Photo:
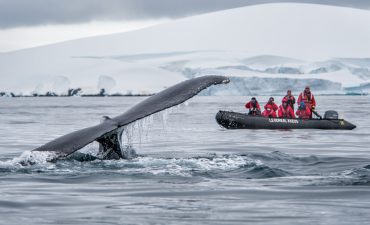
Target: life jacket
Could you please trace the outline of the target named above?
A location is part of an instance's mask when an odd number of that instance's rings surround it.
[[[311,110],[307,107],[304,109],[297,108],[299,109],[296,112],[296,114],[299,118],[304,119],[310,119],[311,117]]]
[[[292,108],[293,109],[294,109],[295,99],[293,95],[289,96],[290,95],[286,95],[284,98],[287,100],[287,104],[291,106]]]
[[[292,110],[290,106],[288,105],[286,109],[281,105],[279,108],[280,113],[281,111],[281,116],[279,113],[279,117],[282,118],[293,118],[290,112],[289,108]]]
[[[281,113],[282,111],[282,115],[285,119],[286,118],[290,116],[288,110],[288,108],[285,109],[284,107],[280,107]]]
[[[308,95],[304,92],[303,92],[299,95],[301,95],[301,99],[306,105],[307,106],[309,107],[307,108],[311,108],[311,107],[313,103],[313,96],[311,92]]]
[[[277,107],[276,103],[272,102],[273,103],[269,102],[265,104],[267,105],[264,106],[265,109],[269,108],[273,110],[273,111],[277,111],[278,109],[278,105]]]
[[[266,105],[265,108],[266,108],[262,113],[262,115],[263,117],[276,118],[276,113],[273,106],[270,104],[268,105]]]

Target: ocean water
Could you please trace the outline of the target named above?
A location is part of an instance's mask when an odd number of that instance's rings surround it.
[[[179,106],[154,115],[127,127],[123,137],[124,147],[136,152],[137,156],[127,160],[97,160],[83,161],[79,153],[52,163],[47,161],[48,155],[29,151],[59,136],[100,122],[102,115],[117,116],[144,98],[137,97],[83,98],[0,98],[0,224],[223,224],[369,224],[370,218],[370,96],[317,96],[318,110],[322,112],[329,109],[336,109],[342,117],[358,126],[353,131],[299,130],[226,130],[217,125],[214,117],[218,110],[244,111],[243,106],[247,97],[204,97],[198,96]],[[97,144],[93,143],[81,150],[86,154],[96,154]],[[268,96],[257,97],[262,103]]]

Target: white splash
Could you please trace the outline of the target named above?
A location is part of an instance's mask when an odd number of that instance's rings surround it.
[[[172,175],[188,177],[192,177],[194,172],[224,171],[228,171],[240,168],[247,165],[254,166],[262,165],[262,162],[258,160],[253,160],[249,158],[235,155],[236,156],[226,156],[211,158],[175,158],[169,159],[163,158],[143,157],[139,157],[129,161],[125,161],[126,165],[127,164],[137,165],[128,167],[122,169],[122,172],[127,173],[137,172],[138,173],[146,173],[156,175]]]
[[[125,149],[131,148],[132,150],[134,144],[138,144],[140,146],[145,142],[150,141],[150,134],[156,132],[156,135],[167,135],[167,124],[170,119],[171,114],[175,113],[179,111],[184,107],[187,107],[188,104],[185,101],[184,103],[172,107],[156,113],[141,119],[129,124],[124,127],[122,135],[121,144],[122,148]],[[158,129],[158,125],[162,128],[163,129]]]
[[[46,166],[47,169],[51,168],[50,167],[54,168],[56,164],[51,163],[57,156],[57,154],[53,152],[47,152],[29,151],[25,151],[18,157],[13,158],[13,159],[2,162],[0,161],[0,168],[17,169],[34,165],[41,165]]]

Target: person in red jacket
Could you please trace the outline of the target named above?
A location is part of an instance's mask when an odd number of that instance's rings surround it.
[[[279,106],[278,113],[278,117],[281,118],[295,118],[294,112],[290,106],[288,104],[286,99],[284,98],[283,97],[282,103],[283,104]]]
[[[311,114],[311,110],[306,106],[304,102],[301,102],[299,107],[296,112],[296,116],[297,114],[298,118],[305,119],[310,119]]]
[[[258,102],[255,97],[253,97],[250,99],[252,100],[247,103],[246,103],[245,107],[250,110],[249,111],[248,115],[254,116],[258,116],[261,115],[261,111],[260,106]]]
[[[294,112],[294,106],[296,102],[295,97],[292,95],[291,90],[287,90],[287,95],[283,98],[287,99],[288,106],[289,104],[293,110]]]
[[[300,94],[297,102],[299,106],[301,102],[304,102],[305,104],[310,110],[311,111],[310,118],[312,118],[312,111],[314,111],[316,106],[316,102],[313,94],[311,93],[310,88],[309,86],[306,86],[304,91],[301,93]]]
[[[276,112],[278,110],[278,106],[274,103],[274,98],[272,97],[270,97],[269,100],[264,107],[265,111],[269,105],[270,107],[271,105],[271,109],[272,109]]]
[[[266,103],[265,108],[265,109],[262,113],[263,118],[264,117],[274,118],[278,117],[276,115],[276,111],[274,109],[272,105],[267,105]]]

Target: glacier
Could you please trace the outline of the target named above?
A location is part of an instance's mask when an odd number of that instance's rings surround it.
[[[135,31],[87,38],[0,54],[0,96],[121,95],[150,95],[183,80],[204,75],[225,75],[231,77],[232,83],[217,90],[213,88],[204,92],[203,95],[263,95],[284,94],[287,88],[299,93],[305,85],[310,85],[316,94],[369,94],[370,87],[370,12],[366,10],[310,4],[286,3],[276,3],[244,7],[189,17]]]

